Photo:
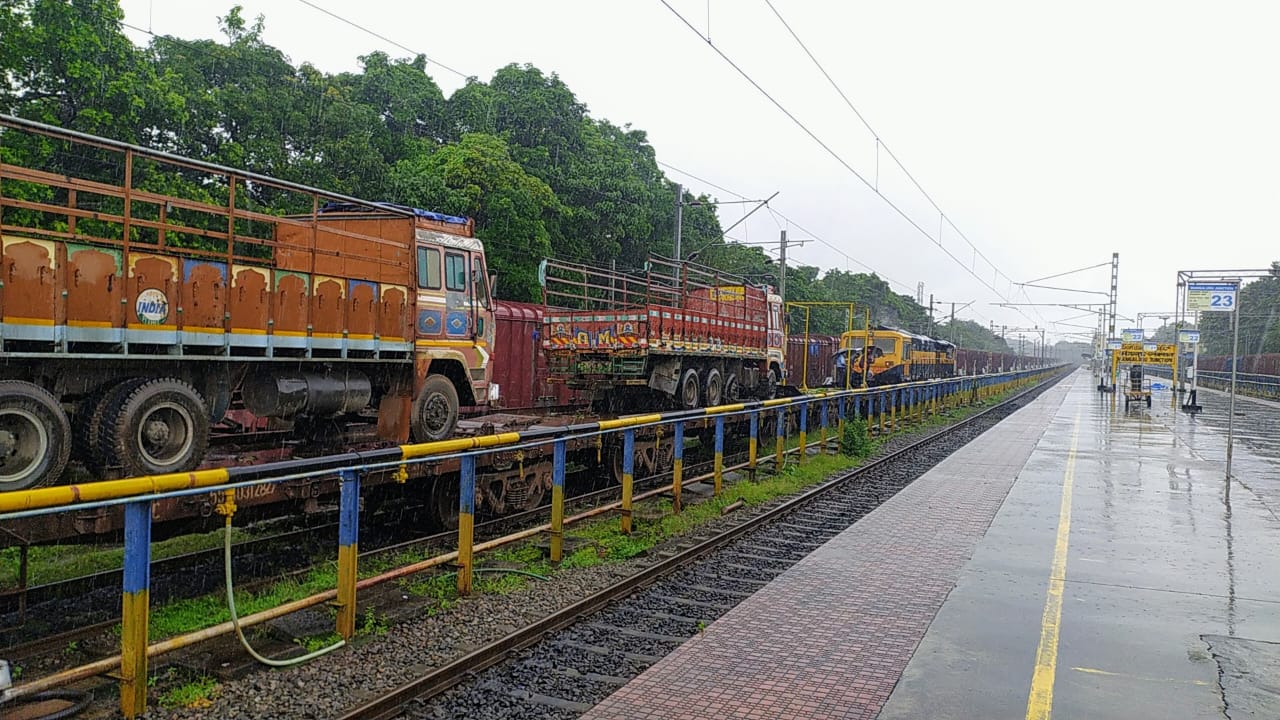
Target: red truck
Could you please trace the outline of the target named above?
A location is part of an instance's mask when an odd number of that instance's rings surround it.
[[[744,280],[703,266],[652,257],[641,272],[621,272],[561,261],[545,261],[540,271],[545,304],[543,341],[552,379],[589,392],[598,411],[615,413],[671,407],[692,408],[773,396],[783,376],[783,335],[780,312],[781,299],[766,287],[754,286]]]

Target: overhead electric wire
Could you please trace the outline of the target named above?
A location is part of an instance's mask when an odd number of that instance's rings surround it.
[[[658,0],[691,31],[701,39],[745,80],[843,167],[879,197],[902,218],[922,235],[933,242],[954,261],[1002,300],[1009,302],[1008,298],[993,285],[977,274],[941,243],[941,238],[935,238],[913,218],[889,198],[878,191],[877,186],[855,169],[815,133],[708,38],[705,36],[666,0]],[[1013,308],[1029,320],[1033,319],[1019,309]],[[989,261],[990,266],[999,274],[1003,274]],[[946,214],[940,213],[944,221]]]
[[[329,16],[341,22],[416,56],[420,55],[427,61],[466,80],[475,76],[465,74],[460,71],[433,59],[426,54],[413,49],[388,37],[335,13],[308,0],[297,0],[303,4]]]
[[[1009,276],[1001,271],[946,215],[938,204],[893,151],[852,102],[773,4],[770,0],[763,0],[779,21],[849,108],[862,123],[867,130],[875,139],[878,147],[882,148],[946,223],[998,274],[1012,280]]]
[[[783,213],[769,205],[765,207],[778,226],[782,230],[782,224],[777,222],[777,218],[781,217],[786,223],[809,236],[814,240],[833,250],[848,261],[853,263],[891,284],[902,288],[909,297],[913,293],[913,288],[888,276],[882,272],[851,255],[844,250],[796,222]],[[733,196],[743,198],[747,196],[670,164],[659,160],[657,163],[663,167]],[[989,319],[975,308],[970,307],[966,310],[984,320]]]

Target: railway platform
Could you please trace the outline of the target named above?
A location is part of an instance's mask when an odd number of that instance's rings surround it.
[[[1097,393],[1089,373],[1079,370],[944,461],[584,715],[591,720],[661,718],[1126,718],[1142,717],[1231,718],[1280,716],[1280,700],[1274,680],[1280,670],[1280,457],[1268,443],[1248,443],[1249,429],[1276,422],[1276,411],[1258,403],[1237,409],[1246,440],[1236,440],[1233,481],[1224,480],[1225,434],[1213,415],[1191,417],[1172,409],[1168,391],[1157,392],[1153,408],[1125,412],[1122,404]]]

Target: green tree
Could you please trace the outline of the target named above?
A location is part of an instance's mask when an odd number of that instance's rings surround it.
[[[538,264],[552,252],[547,224],[562,208],[556,196],[544,182],[528,174],[512,159],[504,140],[490,135],[469,132],[457,143],[444,146],[435,152],[401,160],[392,168],[390,182],[394,196],[402,202],[474,218],[477,224],[477,236],[485,243],[491,269],[499,274],[498,295],[511,300],[530,301],[539,299]]]

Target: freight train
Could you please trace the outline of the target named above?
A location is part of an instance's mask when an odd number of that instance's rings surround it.
[[[588,413],[705,405],[773,395],[800,382],[788,381],[780,298],[770,290],[701,267],[654,258],[642,272],[615,273],[550,261],[544,268],[544,300],[539,306],[496,301],[483,247],[469,219],[358,199],[1,115],[5,145],[42,149],[37,168],[0,163],[0,492],[58,482],[73,456],[96,477],[183,472],[205,463],[229,464],[498,431],[564,426]],[[476,508],[494,514],[533,509],[551,488],[551,447],[485,454],[476,470]],[[311,512],[337,490],[332,477],[311,477],[259,488],[236,498],[240,508]],[[116,532],[122,524],[119,508],[100,508],[12,529],[30,543]],[[406,486],[445,525],[457,514],[457,458],[406,468],[427,481]],[[570,438],[567,461],[573,468],[620,470],[622,443],[609,438]],[[666,472],[673,456],[672,438],[642,428],[633,443],[636,476]],[[222,498],[213,493],[156,502],[156,520],[209,517]],[[389,470],[370,473],[366,485],[393,485],[405,474]],[[710,447],[707,427],[688,427],[690,448]],[[256,437],[272,438],[274,446],[253,448]]]
[[[870,331],[872,342],[868,343],[866,331],[854,331],[843,336],[818,334],[788,336],[786,357],[787,383],[801,388],[836,387],[863,387],[861,356],[869,344],[872,358],[867,374],[872,386],[901,382],[904,371],[909,379],[979,374],[1042,364],[1042,359],[1017,354],[959,348],[950,343],[906,331],[881,326]]]
[[[669,262],[640,276],[601,275],[565,264],[549,264],[540,334],[549,375],[539,395],[504,404],[495,367],[533,393],[523,373],[545,359],[499,346],[500,321],[529,323],[529,308],[495,302],[484,249],[469,219],[384,203],[374,203],[28,121],[0,116],[0,131],[14,147],[46,147],[38,166],[0,165],[3,278],[0,308],[0,490],[15,490],[58,482],[73,455],[96,477],[187,472],[204,462],[212,432],[232,419],[242,427],[339,445],[345,432],[363,423],[369,443],[397,443],[564,422],[552,412],[511,412],[591,398],[608,413],[661,401],[692,408],[730,398],[771,395],[783,372],[778,296],[705,268]],[[518,464],[499,458],[478,477],[480,501],[499,508],[537,502],[550,477],[533,450]],[[639,438],[637,456],[661,457],[656,439]],[[582,455],[604,455],[593,443]]]

